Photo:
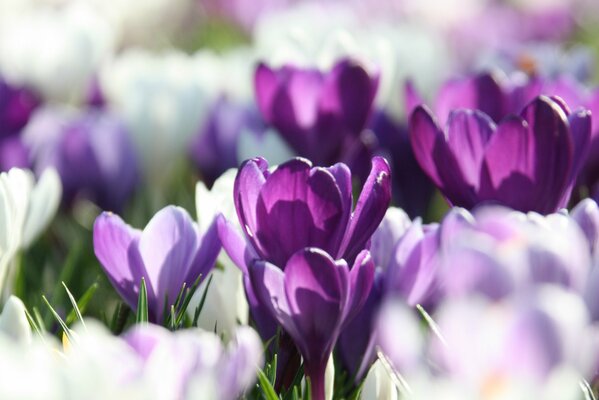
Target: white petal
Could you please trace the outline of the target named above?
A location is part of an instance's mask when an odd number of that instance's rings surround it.
[[[20,299],[14,296],[10,296],[4,307],[1,315],[0,313],[0,332],[5,334],[16,341],[26,343],[30,343],[32,338],[32,334],[30,326],[26,316],[24,303]]]
[[[56,213],[59,205],[62,193],[62,187],[60,179],[57,172],[53,169],[46,169],[41,176],[37,184],[31,194],[29,208],[24,227],[21,248],[27,248],[49,224]]]

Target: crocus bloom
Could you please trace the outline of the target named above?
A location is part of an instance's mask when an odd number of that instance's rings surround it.
[[[576,177],[585,157],[590,137],[590,113],[584,109],[570,114],[565,104],[559,100],[540,96],[526,106],[519,117],[508,117],[496,125],[485,113],[475,110],[455,110],[451,112],[445,128],[441,128],[426,106],[418,106],[411,115],[410,122],[411,141],[417,159],[422,167],[452,205],[470,208],[484,202],[499,203],[524,212],[531,211],[547,214],[556,211],[567,203]]]
[[[241,162],[238,158],[238,145],[241,134],[249,131],[250,135],[260,136],[264,134],[266,127],[259,114],[252,106],[231,101],[223,97],[216,101],[202,127],[191,143],[190,154],[192,159],[199,168],[206,181],[212,182],[225,171],[230,168],[237,168]]]
[[[386,112],[378,111],[371,119],[369,127],[374,133],[379,143],[378,153],[386,156],[390,163],[392,170],[394,203],[405,211],[413,218],[426,215],[434,192],[434,186],[417,161],[411,146],[408,131],[407,124],[397,124]]]
[[[215,223],[210,224],[208,230],[200,231],[187,212],[180,207],[168,206],[159,211],[150,221],[143,231],[131,227],[115,214],[104,212],[96,220],[94,227],[94,250],[114,288],[131,308],[136,309],[141,279],[145,279],[150,317],[154,321],[161,321],[165,304],[170,309],[185,282],[189,288],[200,277],[204,279],[213,267],[221,247]]]
[[[263,64],[258,65],[255,76],[255,91],[258,105],[264,119],[276,129],[300,156],[308,158],[318,165],[330,165],[339,161],[349,163],[358,159],[364,151],[365,145],[360,137],[368,121],[378,85],[378,75],[371,76],[360,64],[349,60],[341,60],[329,72],[324,73],[316,69],[305,69],[288,66],[274,70]]]
[[[214,268],[210,274],[210,279],[205,279],[198,288],[187,309],[190,317],[194,317],[195,310],[203,297],[205,299],[198,320],[198,327],[212,331],[227,338],[231,337],[238,324],[244,325],[248,323],[249,311],[244,289],[241,270],[235,266],[225,251],[221,251],[217,260],[220,268]],[[237,169],[229,169],[214,182],[210,192],[202,181],[196,183],[196,209],[198,224],[201,229],[207,229],[217,215],[221,213],[232,222],[237,220],[235,208],[232,195],[235,177],[237,173]],[[211,282],[209,288],[207,282]],[[241,233],[241,227],[238,228]]]
[[[314,248],[304,248],[290,257],[283,269],[266,261],[257,261],[250,267],[249,271],[254,290],[258,298],[271,314],[293,339],[302,354],[306,373],[311,380],[312,388],[312,399],[325,400],[325,373],[327,362],[342,328],[360,310],[367,298],[373,281],[374,265],[367,249],[357,255],[351,271],[344,260],[336,261],[323,250]]]
[[[372,160],[372,168],[352,214],[353,197],[351,187],[352,177],[348,167],[340,163],[328,168],[314,167],[307,159],[297,158],[280,165],[271,174],[266,160],[259,158],[248,160],[240,168],[235,181],[234,200],[240,222],[255,258],[261,259],[283,268],[295,252],[306,247],[316,247],[324,250],[335,259],[344,259],[352,263],[358,253],[363,249],[385,214],[391,195],[389,166],[383,158],[375,156]],[[247,246],[238,246],[239,240],[233,236],[221,235],[227,251],[242,270],[247,270],[245,253]],[[231,246],[226,245],[231,240]]]
[[[80,111],[65,108],[51,107],[41,109],[35,113],[23,134],[25,142],[31,150],[31,155],[36,170],[40,171],[53,166],[59,173],[64,189],[64,202],[69,205],[81,197],[94,201],[101,209],[120,212],[131,195],[137,183],[139,174],[135,151],[122,121],[115,115],[100,109],[91,109]]]
[[[33,173],[28,170],[14,168],[9,171],[0,173],[0,214],[3,221],[1,225],[0,246],[3,250],[0,254],[0,290],[4,299],[12,292],[13,281],[16,275],[15,265],[11,262],[18,251],[28,248],[50,223],[56,212],[60,203],[61,193],[61,186],[59,177],[55,170],[51,169],[44,171],[36,183]]]
[[[4,136],[18,133],[26,124],[31,114],[39,104],[39,99],[31,91],[24,88],[14,86],[0,76],[0,136]]]
[[[157,397],[176,400],[201,398],[218,399],[237,399],[255,380],[257,371],[263,362],[262,345],[259,337],[251,327],[239,327],[228,346],[224,347],[216,334],[198,329],[189,329],[171,332],[157,325],[136,325],[124,335],[124,340],[135,350],[142,360],[143,365],[142,372],[148,383],[155,391]],[[213,396],[206,396],[206,391],[210,392],[214,391]],[[159,377],[158,382],[151,382]]]

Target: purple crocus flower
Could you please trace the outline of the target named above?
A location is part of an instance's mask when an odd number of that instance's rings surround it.
[[[590,138],[590,114],[586,109],[571,113],[561,100],[540,96],[527,105],[520,115],[506,118],[496,125],[490,117],[481,111],[457,109],[451,112],[443,130],[426,106],[417,106],[410,118],[410,136],[415,155],[421,166],[452,205],[470,208],[485,202],[499,203],[524,212],[535,211],[544,214],[553,212],[567,204],[574,182],[586,155]]]
[[[209,183],[213,182],[225,171],[230,168],[235,168],[239,166],[240,161],[238,157],[238,145],[240,136],[244,130],[256,135],[261,135],[265,133],[266,127],[257,110],[250,106],[231,101],[222,96],[214,103],[208,118],[192,142],[190,152],[191,158],[199,168],[203,176]]]
[[[426,215],[434,192],[434,186],[431,181],[421,168],[416,159],[410,143],[407,124],[397,123],[383,111],[379,111],[372,116],[369,127],[375,134],[379,144],[378,153],[385,155],[390,162],[392,170],[394,204],[400,207],[412,218]]]
[[[325,73],[315,69],[305,69],[287,66],[274,70],[263,64],[258,65],[255,75],[255,87],[257,103],[264,120],[273,126],[299,155],[310,159],[317,165],[329,165],[341,161],[346,163],[355,171],[360,170],[359,160],[364,160],[363,152],[368,151],[362,135],[370,115],[379,80],[378,74],[370,75],[357,61],[341,60],[330,71]]]
[[[331,167],[313,167],[309,160],[296,158],[280,165],[271,174],[266,160],[259,158],[248,160],[240,168],[234,185],[234,200],[240,222],[250,246],[239,246],[240,240],[236,231],[227,228],[227,224],[222,224],[223,242],[226,250],[241,269],[247,271],[247,252],[255,258],[267,261],[282,268],[294,253],[306,247],[316,247],[324,250],[335,259],[344,259],[351,263],[366,244],[382,219],[389,203],[391,194],[389,165],[382,157],[373,157],[372,168],[352,214],[352,177],[349,168],[342,162]]]
[[[351,270],[344,260],[336,261],[323,250],[315,248],[304,248],[291,256],[283,269],[266,261],[256,261],[249,269],[251,280],[257,297],[268,309],[277,321],[294,340],[303,357],[306,375],[310,378],[312,387],[312,398],[316,400],[324,400],[325,396],[324,380],[326,365],[338,337],[345,324],[350,321],[363,306],[369,294],[373,282],[374,266],[368,251],[364,250],[358,254]]]
[[[105,210],[120,211],[132,193],[138,180],[138,171],[134,149],[123,123],[114,115],[100,109],[90,109],[82,111],[56,108],[45,108],[35,114],[23,134],[25,142],[30,149],[35,170],[39,173],[48,167],[54,167],[60,175],[64,190],[64,201],[69,205],[79,196],[87,198]]]
[[[351,185],[352,177],[348,167],[344,164],[337,164],[329,168],[313,167],[308,160],[297,158],[280,165],[271,173],[265,160],[261,158],[248,160],[240,167],[234,186],[234,199],[239,219],[245,238],[241,237],[234,225],[221,218],[219,222],[219,235],[228,254],[244,273],[244,283],[252,316],[263,339],[267,340],[275,335],[277,324],[270,311],[254,292],[248,269],[256,260],[262,260],[283,269],[295,253],[309,247],[315,247],[323,250],[335,260],[344,259],[350,266],[364,248],[383,217],[389,203],[391,195],[389,166],[383,158],[375,157],[372,161],[372,169],[352,213],[353,202]]]
[[[411,308],[419,304],[431,311],[439,299],[439,285],[437,274],[441,249],[439,224],[423,224],[419,218],[412,223],[400,209],[389,208],[381,224],[372,236],[371,252],[378,272],[375,286],[365,306],[340,337],[340,355],[346,367],[351,371],[358,383],[375,359],[375,330],[374,322],[383,301],[389,297],[401,297]]]
[[[0,136],[5,136],[18,133],[27,123],[32,112],[37,108],[40,103],[39,99],[29,90],[12,85],[0,77]]]
[[[200,277],[205,277],[213,267],[221,247],[214,221],[206,232],[200,232],[198,226],[184,209],[173,206],[167,206],[158,212],[150,221],[143,231],[130,227],[117,215],[107,212],[102,213],[96,220],[94,226],[94,247],[95,253],[113,286],[122,298],[132,309],[136,309],[140,282],[143,277],[146,281],[149,313],[152,321],[161,321],[165,304],[169,307],[173,304],[184,283],[189,287]]]

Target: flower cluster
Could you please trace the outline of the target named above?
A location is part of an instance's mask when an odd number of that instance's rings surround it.
[[[599,7],[592,1],[477,0],[455,1],[149,0],[0,1],[0,371],[0,399],[264,399],[269,400],[398,399],[586,399],[599,399],[599,88],[594,86],[599,67],[595,60]]]

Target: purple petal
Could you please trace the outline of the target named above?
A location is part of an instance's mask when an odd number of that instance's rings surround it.
[[[302,337],[298,332],[287,297],[285,286],[285,273],[278,267],[267,262],[261,261],[255,261],[249,268],[249,277],[253,290],[253,292],[260,305],[268,310],[271,316],[279,322],[285,331],[295,339]]]
[[[569,115],[568,119],[573,145],[573,161],[568,187],[560,203],[560,207],[566,207],[568,203],[572,190],[580,172],[587,159],[590,150],[591,130],[591,114],[589,110],[583,109],[578,109],[577,111]]]
[[[137,299],[141,278],[145,275],[142,261],[138,251],[138,242],[142,232],[132,228],[128,225],[118,216],[112,213],[104,212],[95,220],[93,237],[94,245],[94,251],[96,255],[113,286],[119,294],[131,308],[136,309]]]
[[[368,298],[373,285],[374,280],[375,264],[368,250],[363,250],[358,255],[350,271],[349,277],[350,281],[350,302],[347,308],[347,313],[344,319],[344,325],[347,325],[362,309]]]
[[[161,317],[165,301],[169,307],[174,301],[182,287],[194,259],[198,244],[198,236],[197,229],[187,212],[183,208],[172,206],[167,206],[155,214],[143,231],[139,240],[139,251],[144,262],[147,276],[148,302],[150,309],[158,321]],[[194,282],[186,282],[190,285]]]
[[[414,110],[415,110],[417,106],[424,104],[424,102],[422,98],[416,89],[415,86],[411,80],[407,80],[405,84],[404,91],[404,98],[406,115],[411,115]]]
[[[410,140],[414,154],[420,166],[438,188],[443,189],[443,182],[438,171],[435,156],[441,153],[448,153],[449,151],[442,131],[426,106],[418,106],[411,115],[409,122]]]
[[[347,269],[347,265],[337,265],[333,259],[326,253],[319,249],[309,248],[298,252],[291,257],[285,268],[285,291],[289,304],[289,309],[299,335],[294,338],[306,361],[311,364],[326,362],[336,340],[342,323],[348,299],[348,275],[339,273],[339,269]]]
[[[265,159],[259,158],[255,158],[246,161],[241,165],[236,176],[234,186],[234,201],[238,216],[240,225],[257,251],[261,252],[255,237],[257,229],[256,214],[256,208],[259,194],[262,187],[266,181],[266,176],[268,165]]]
[[[185,282],[190,286],[201,276],[202,281],[206,277],[212,269],[221,250],[221,242],[219,238],[217,221],[216,218],[204,233],[198,236],[198,246],[195,257],[185,277]]]
[[[586,198],[575,206],[570,215],[582,230],[589,243],[590,249],[592,254],[595,254],[599,248],[599,208],[594,200]]]
[[[464,109],[479,110],[486,114],[494,121],[499,121],[505,114],[507,100],[506,95],[494,76],[487,74],[482,74],[475,77],[461,80],[456,80],[450,81],[444,85],[438,93],[435,108],[436,113],[441,121],[446,121],[452,110],[459,109]]]
[[[238,231],[234,224],[228,221],[222,214],[217,217],[217,223],[218,235],[224,249],[235,265],[245,274],[247,274],[248,265],[254,260],[259,258],[253,248]]]
[[[325,168],[311,168],[311,164],[306,160],[297,158],[280,165],[267,180],[260,193],[257,206],[257,226],[256,237],[265,259],[283,268],[290,256],[304,247],[318,247],[333,253],[339,246],[339,239],[345,227],[342,223],[347,220],[346,202],[341,198],[341,194],[333,176]]]
[[[495,129],[495,125],[487,115],[477,110],[457,110],[450,112],[447,124],[447,142],[449,147],[454,154],[459,155],[458,162],[463,177],[466,183],[472,187],[477,188],[480,180],[480,173],[485,153],[485,149]]]
[[[322,90],[319,106],[319,112],[322,114],[331,114],[335,115],[342,120],[349,133],[357,135],[363,130],[370,114],[373,102],[378,86],[378,75],[372,79],[367,71],[357,62],[349,60],[342,60],[335,65],[332,70],[326,77]]]
[[[336,255],[345,259],[349,262],[352,262],[359,252],[365,248],[366,244],[382,220],[389,205],[391,198],[391,193],[390,168],[386,160],[381,157],[374,157],[372,160],[372,169],[359,197],[355,210],[352,216],[341,247],[340,252]]]
[[[136,325],[129,329],[123,336],[124,341],[135,350],[136,353],[145,361],[147,361],[151,355],[155,347],[163,340],[168,340],[168,331],[160,326],[152,324],[145,324],[141,325]]]

